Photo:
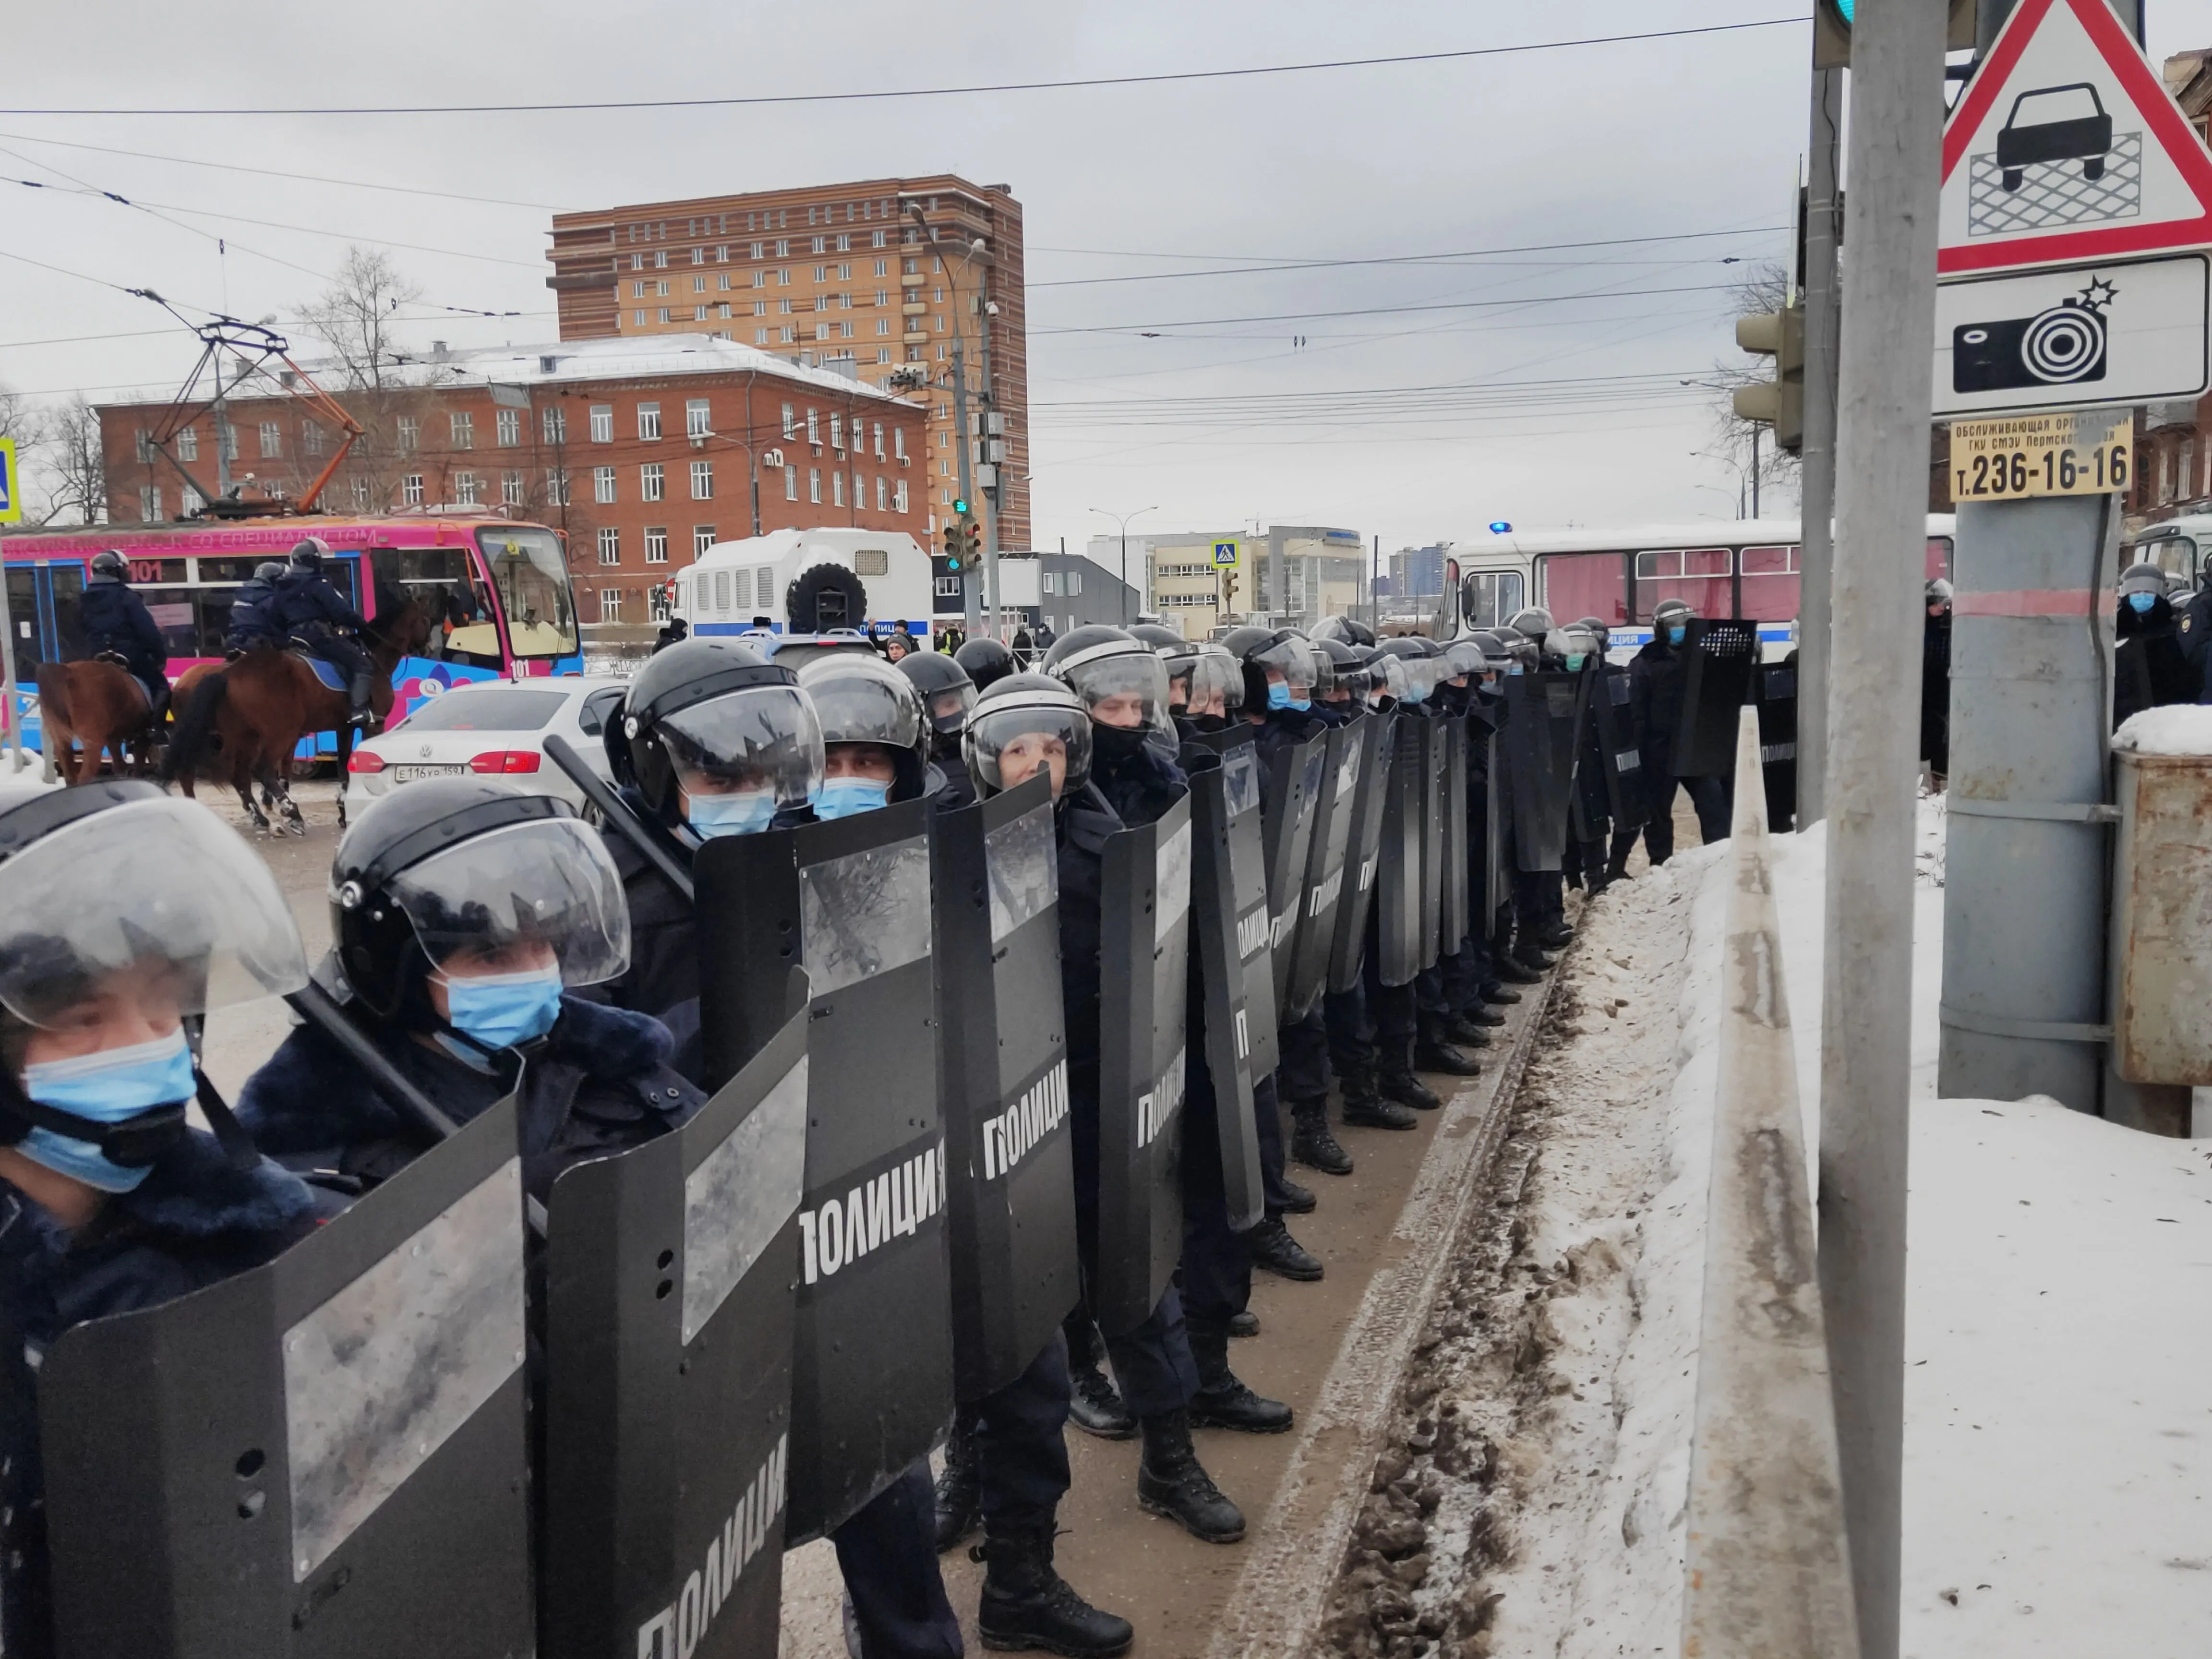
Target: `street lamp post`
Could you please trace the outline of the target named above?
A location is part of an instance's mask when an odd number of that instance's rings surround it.
[[[1120,566],[1121,621],[1125,625],[1128,620],[1127,613],[1129,586],[1127,580],[1127,526],[1130,520],[1146,513],[1159,510],[1156,505],[1139,509],[1124,515],[1113,514],[1110,510],[1094,507],[1088,511],[1117,520],[1120,535]]]
[[[957,325],[961,298],[960,274],[986,246],[981,238],[975,238],[957,266],[948,264],[945,269],[955,301],[955,325],[951,343],[957,468],[962,500],[971,500],[971,442],[966,410],[964,332]],[[988,518],[984,574],[991,611],[991,635],[996,638],[1003,634],[997,573],[998,492],[994,487]],[[986,412],[993,407],[988,317],[980,276],[975,295],[983,385],[978,400]],[[973,571],[963,573],[964,617],[969,635],[977,635],[981,618],[978,590]],[[930,225],[919,203],[908,202],[907,212],[933,248],[940,245],[938,228]]]

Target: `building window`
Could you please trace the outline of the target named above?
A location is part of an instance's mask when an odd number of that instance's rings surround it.
[[[688,399],[686,404],[686,437],[701,438],[711,435],[710,401],[704,398]]]
[[[619,623],[622,620],[623,601],[623,590],[613,587],[601,588],[599,595],[599,622],[605,623]]]
[[[655,283],[655,298],[665,298],[671,294],[668,281],[659,280]],[[667,320],[665,310],[661,320]]]
[[[692,550],[695,562],[705,556],[714,545],[717,538],[714,526],[695,526],[692,533]]]
[[[716,307],[716,314],[719,319],[729,319],[732,314],[732,308],[730,301],[719,302]]]
[[[641,402],[637,406],[637,431],[639,439],[647,441],[658,440],[662,436],[659,404],[656,402]]]
[[[893,497],[894,511],[903,515],[908,511],[908,496],[907,482],[902,478],[895,486]]]
[[[805,416],[805,434],[808,443],[818,448],[821,443],[819,418],[817,411],[812,408],[808,408]]]
[[[767,327],[761,327],[755,330],[755,342],[757,346],[764,346],[769,343],[770,331]]]
[[[702,294],[708,291],[707,280],[704,276],[695,276],[692,280],[692,293],[696,294]]]
[[[1057,573],[1048,571],[1042,574],[1041,580],[1042,594],[1048,596],[1057,596],[1059,590],[1058,576]]]
[[[665,564],[667,561],[667,532],[665,527],[649,526],[644,530],[644,558],[647,564]]]
[[[513,447],[520,446],[520,411],[512,408],[500,408],[495,413],[495,440],[496,447]]]
[[[824,265],[817,264],[813,269],[813,282],[817,284],[825,283],[828,279],[828,268]]]
[[[177,455],[180,460],[188,461],[197,460],[198,457],[198,445],[196,428],[188,426],[178,430],[174,440]]]
[[[547,468],[547,497],[549,505],[564,507],[570,505],[570,484],[568,469],[557,468]]]
[[[694,307],[693,320],[696,322],[703,322],[708,319],[709,307],[703,303]]]
[[[879,473],[875,479],[876,510],[879,512],[888,511],[889,495],[888,479]]]
[[[783,325],[779,331],[781,343],[788,344],[796,342],[796,331],[793,325]]]
[[[843,417],[841,412],[832,411],[830,416],[830,442],[832,447],[841,450],[844,449]]]
[[[518,470],[507,470],[501,473],[501,499],[504,505],[511,507],[520,507],[526,504],[526,493],[523,473]]]
[[[1079,570],[1071,569],[1066,573],[1066,592],[1068,597],[1079,597],[1082,592],[1082,576]]]
[[[892,360],[890,349],[886,347],[878,349],[876,361],[879,365],[890,363]]]
[[[419,428],[416,417],[410,416],[400,416],[396,422],[396,448],[398,453],[413,453],[419,447]],[[234,448],[230,459],[236,459]],[[231,436],[234,446],[234,430]]]
[[[907,460],[905,429],[902,428],[893,428],[894,453],[896,459],[902,461]]]
[[[615,566],[620,563],[619,531],[617,527],[601,527],[595,532],[599,562],[603,566]]]
[[[656,251],[653,258],[653,268],[658,269],[666,269],[668,261],[666,250]]]
[[[276,422],[262,422],[258,427],[259,454],[264,458],[278,458],[282,452],[281,425]]]
[[[844,473],[840,470],[833,470],[830,476],[832,489],[832,504],[842,508],[845,504]]]
[[[596,504],[613,504],[617,501],[616,478],[617,469],[612,465],[597,465],[592,468],[593,487],[593,500]]]
[[[695,459],[690,464],[690,498],[697,501],[714,499],[714,484],[713,461],[707,459]]]
[[[593,404],[588,408],[588,427],[590,441],[596,443],[613,442],[614,407],[611,404]]]
[[[477,476],[471,471],[460,471],[453,475],[453,499],[459,505],[477,505],[478,500]]]
[[[450,447],[457,450],[466,450],[473,448],[473,414],[466,411],[453,411],[449,414],[450,436]]]
[[[667,307],[659,307],[657,312],[657,322],[665,325],[672,322],[671,309]]]
[[[642,278],[633,281],[632,289],[632,298],[641,299],[647,297],[649,284]]]
[[[876,332],[878,337],[888,337],[891,332],[891,323],[888,318],[878,319],[876,325]]]
[[[402,482],[401,499],[404,505],[421,506],[424,500],[424,482],[422,474],[416,473],[404,476]]]
[[[798,501],[797,471],[795,465],[787,465],[784,470],[786,501]]]
[[[319,458],[325,451],[325,432],[319,424],[312,421],[306,421],[302,422],[301,435],[303,453]]]
[[[659,501],[665,498],[665,476],[663,465],[659,463],[647,463],[641,465],[641,499],[645,501]]]
[[[634,311],[634,324],[641,327],[646,325],[647,320],[647,313],[642,308]]]
[[[159,520],[162,515],[161,488],[159,484],[140,486],[141,518],[143,521],[152,522]]]
[[[809,468],[809,500],[811,504],[820,504],[822,501],[821,479],[821,470],[817,468]]]
[[[353,480],[351,487],[354,506],[356,511],[368,512],[370,507],[370,488],[367,480],[357,478]]]
[[[541,412],[541,427],[544,441],[549,444],[561,444],[566,441],[566,412],[564,408],[556,405],[547,408]]]

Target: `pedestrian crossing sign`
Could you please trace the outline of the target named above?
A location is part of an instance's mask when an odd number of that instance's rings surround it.
[[[22,518],[15,441],[0,437],[0,524],[20,523]]]
[[[1234,540],[1216,541],[1212,545],[1212,562],[1217,568],[1231,569],[1237,568],[1240,562],[1240,544]]]

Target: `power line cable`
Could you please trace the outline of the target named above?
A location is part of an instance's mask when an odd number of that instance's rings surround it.
[[[652,109],[721,108],[833,103],[1168,84],[1464,60],[1617,44],[1626,44],[1805,25],[1810,16],[1800,14],[1784,17],[1500,46],[1342,59],[1139,75],[849,92],[500,104],[368,106],[319,106],[128,108],[108,106],[0,108],[0,115],[48,117],[342,116],[489,114],[613,112]]]
[[[276,179],[483,204],[548,211],[559,211],[558,204],[484,197],[409,185],[398,185],[308,174],[181,156],[25,135],[0,132],[0,139],[82,150],[185,166],[223,170]]]
[[[1574,295],[1534,296],[1473,301],[1452,301],[1291,313],[1278,313],[1165,322],[1147,322],[1097,325],[1030,328],[1031,337],[1075,334],[1116,334],[1281,321],[1296,321],[1413,313],[1492,308],[1501,307],[1561,303],[1590,299],[1732,291],[1740,284],[1729,283],[1653,289],[1622,289]]]

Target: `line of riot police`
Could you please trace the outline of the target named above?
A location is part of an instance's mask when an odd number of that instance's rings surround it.
[[[1028,673],[990,641],[901,660],[833,653],[795,672],[725,639],[677,641],[643,665],[605,733],[615,787],[552,738],[599,821],[489,777],[421,781],[380,800],[343,838],[331,875],[331,952],[312,969],[267,869],[205,809],[132,781],[0,799],[0,1651],[40,1655],[766,1655],[775,1650],[782,1549],[828,1535],[846,1578],[848,1643],[871,1659],[961,1651],[937,1556],[981,1530],[981,1632],[989,1646],[1113,1655],[1133,1636],[1054,1571],[1055,1515],[1071,1479],[1062,1427],[1142,1441],[1135,1502],[1211,1543],[1243,1537],[1246,1517],[1204,1468],[1198,1431],[1282,1432],[1293,1413],[1237,1377],[1230,1345],[1253,1334],[1251,1273],[1323,1276],[1286,1221],[1318,1201],[1288,1167],[1348,1174],[1350,1131],[1405,1132],[1441,1103],[1420,1073],[1472,1076],[1505,1006],[1568,939],[1561,886],[1620,874],[1650,754],[1637,678],[1605,663],[1601,628],[1381,640],[1345,618],[1192,644],[1164,629],[1074,629]],[[283,996],[299,1023],[230,1109],[198,1066],[198,1034],[210,1012]]]

